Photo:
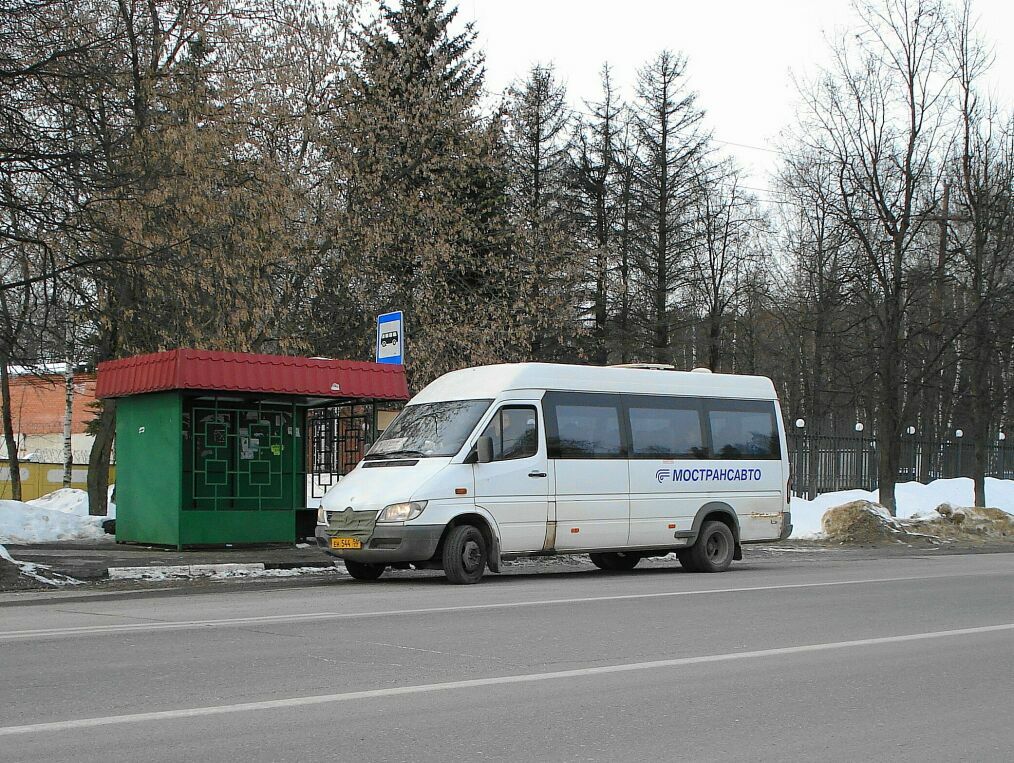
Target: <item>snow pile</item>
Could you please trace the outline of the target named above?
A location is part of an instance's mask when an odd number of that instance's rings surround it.
[[[821,522],[824,535],[827,539],[844,543],[872,543],[884,540],[901,531],[898,523],[883,507],[865,500],[856,500],[830,509],[822,515]]]
[[[108,538],[101,523],[115,518],[115,505],[110,499],[107,516],[90,516],[88,497],[86,491],[70,488],[62,488],[36,499],[25,502],[9,500],[0,500],[0,542],[19,544],[56,542],[66,540],[94,540]],[[113,489],[111,485],[108,491],[111,499]]]
[[[89,516],[89,502],[87,492],[83,490],[72,488],[62,488],[39,498],[27,501],[29,505],[49,510],[55,510],[82,516]],[[103,519],[113,519],[116,515],[115,503],[111,500],[114,486],[110,486],[108,492],[109,496],[107,514]]]
[[[89,502],[87,492],[83,490],[72,488],[62,488],[39,498],[26,501],[29,505],[48,510],[59,511],[84,516],[88,515]]]
[[[46,565],[18,561],[12,557],[4,546],[0,544],[0,589],[24,587],[27,583],[30,587],[30,580],[52,586],[77,585],[83,583],[77,579],[54,572]]]
[[[934,520],[934,526],[941,515],[935,510],[944,503],[953,506],[969,506],[974,503],[973,482],[970,478],[939,479],[925,485],[917,482],[900,483],[896,487],[897,518],[901,519]],[[795,539],[825,539],[825,531],[821,523],[822,518],[829,509],[859,501],[877,505],[878,511],[884,511],[879,505],[879,491],[848,490],[819,495],[811,501],[794,497],[791,503],[793,530],[791,537]],[[1014,480],[1003,480],[986,478],[986,501],[988,506],[1000,509],[1007,514],[1014,513]],[[968,513],[982,510],[961,509],[966,518]]]
[[[24,502],[8,500],[0,500],[0,542],[21,544],[32,543],[44,543],[66,540],[99,539],[107,537],[101,524],[107,517],[92,517],[60,510],[43,508]]]

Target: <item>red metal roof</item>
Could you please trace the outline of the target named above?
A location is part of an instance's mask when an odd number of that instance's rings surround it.
[[[409,396],[403,365],[271,355],[179,349],[99,363],[96,396],[100,398],[112,398],[159,391],[184,390],[248,392],[345,399],[380,400],[407,400]]]

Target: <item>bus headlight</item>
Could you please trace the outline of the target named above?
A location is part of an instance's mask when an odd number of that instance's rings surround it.
[[[388,505],[383,509],[378,517],[377,522],[402,522],[414,519],[420,515],[427,505],[427,501],[411,501],[392,504]]]
[[[317,515],[316,524],[319,526],[326,526],[329,524],[328,520],[327,513],[323,507],[319,507],[317,511]]]

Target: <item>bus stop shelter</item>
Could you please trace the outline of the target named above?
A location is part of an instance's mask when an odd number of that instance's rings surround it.
[[[307,504],[308,411],[316,407],[348,403],[405,402],[409,396],[404,370],[400,365],[300,357],[180,349],[99,363],[96,397],[116,400],[116,541],[183,547],[190,546],[281,542],[295,542],[298,526],[314,521]]]

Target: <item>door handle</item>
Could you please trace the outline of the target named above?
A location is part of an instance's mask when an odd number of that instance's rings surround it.
[[[544,472],[534,470],[530,472],[529,471],[528,476],[534,478],[543,478],[548,475]]]

